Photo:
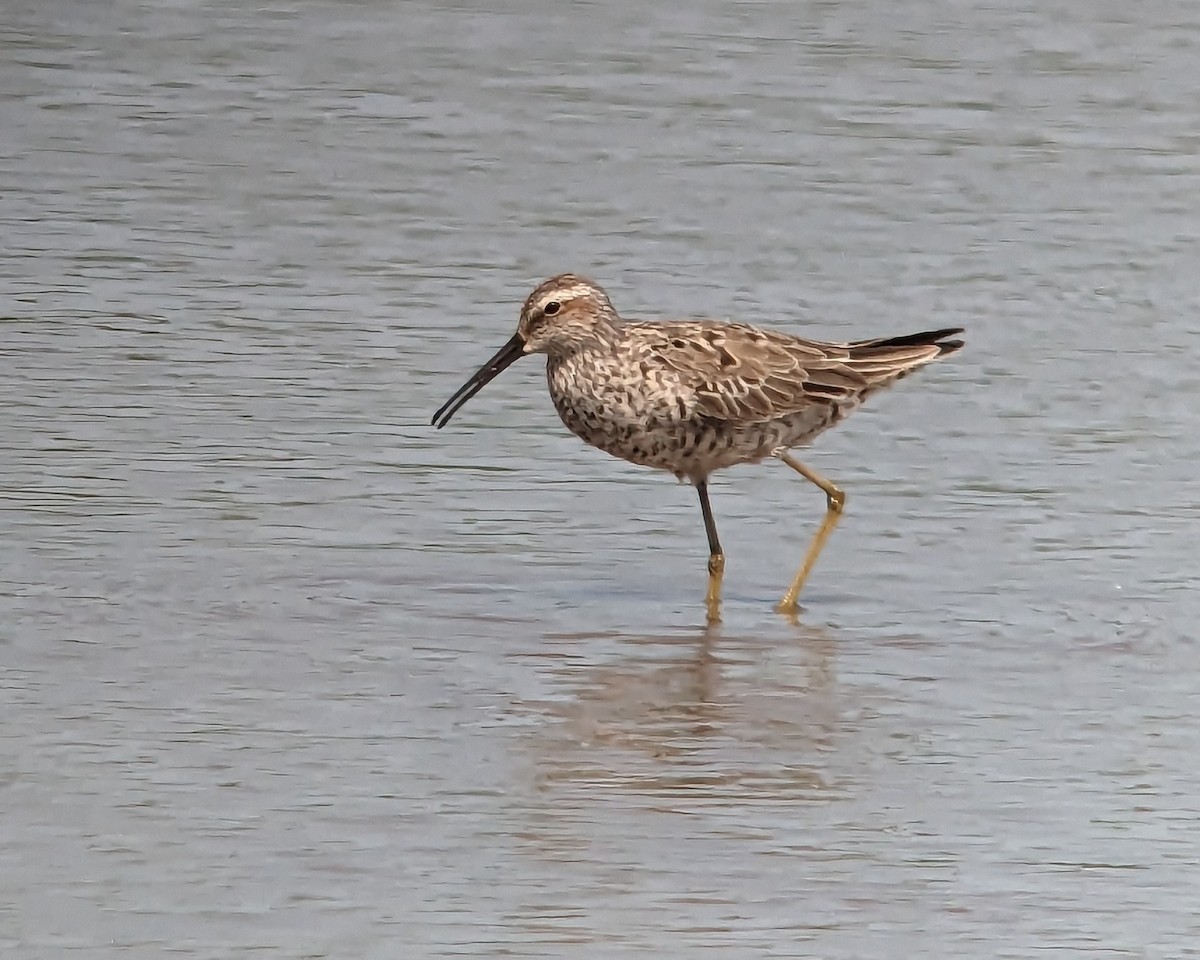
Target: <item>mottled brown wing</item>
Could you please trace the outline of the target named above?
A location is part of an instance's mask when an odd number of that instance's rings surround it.
[[[850,356],[848,345],[815,343],[746,325],[685,321],[639,325],[654,358],[676,373],[694,393],[693,409],[701,416],[746,422],[763,422],[811,408],[815,404],[834,403],[850,399],[868,387],[868,380],[848,363]]]
[[[812,341],[743,324],[730,324],[683,321],[638,325],[657,361],[674,371],[694,394],[693,407],[697,414],[720,419],[761,422],[811,409],[816,404],[841,404],[858,401],[871,392],[887,386],[917,368],[963,347],[963,341],[949,338],[962,332],[961,328],[947,328],[904,336],[843,343]]]

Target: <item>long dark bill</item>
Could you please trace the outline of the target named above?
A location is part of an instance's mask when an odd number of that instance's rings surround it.
[[[461,407],[511,364],[524,355],[524,339],[517,333],[508,342],[461,387],[453,395],[433,416],[431,423],[438,429],[444,427]]]

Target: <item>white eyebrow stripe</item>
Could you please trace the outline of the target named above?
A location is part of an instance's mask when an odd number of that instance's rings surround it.
[[[594,295],[595,288],[587,284],[574,284],[574,285],[557,288],[547,292],[538,302],[537,306],[540,310],[548,303],[554,301],[564,301]]]

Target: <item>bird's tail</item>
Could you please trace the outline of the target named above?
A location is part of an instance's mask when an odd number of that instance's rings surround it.
[[[921,366],[955,352],[963,347],[964,341],[960,339],[950,339],[963,332],[963,328],[945,328],[898,337],[883,338],[854,342],[847,345],[848,357],[847,364],[873,384],[881,386],[889,384]]]

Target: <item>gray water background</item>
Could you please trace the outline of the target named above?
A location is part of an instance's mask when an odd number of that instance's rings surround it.
[[[1194,3],[580,3],[9,1],[0,17],[0,943],[4,957],[472,957],[1200,957],[1200,775],[1196,464],[1200,458],[1200,11]],[[712,490],[728,560],[724,624],[703,628],[705,541],[692,490],[584,447],[555,420],[536,359],[517,364],[438,433],[429,415],[512,332],[520,300],[540,278],[568,268],[596,276],[627,315],[737,317],[819,337],[853,338],[964,324],[969,348],[878,398],[805,456],[848,491],[848,512],[811,581],[799,626],[771,613],[824,509],[821,495],[776,463],[728,471]]]

